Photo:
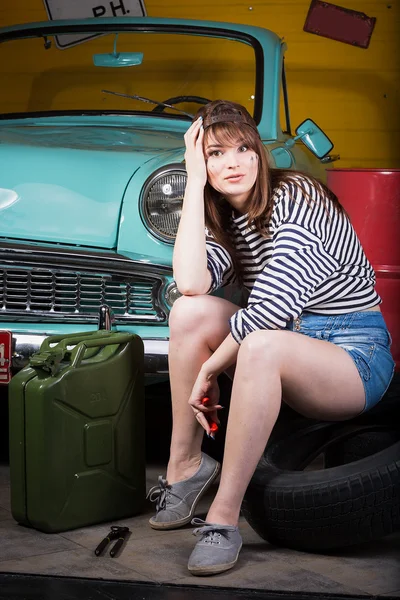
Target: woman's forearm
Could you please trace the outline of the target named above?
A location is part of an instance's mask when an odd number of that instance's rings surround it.
[[[209,378],[216,376],[220,374],[236,362],[238,353],[240,346],[235,340],[231,334],[229,334],[222,343],[207,361],[203,365],[201,371]]]
[[[211,284],[211,276],[207,268],[207,259],[205,233],[204,200],[204,187],[200,181],[188,179],[184,199],[182,213],[175,243],[173,257],[173,268],[174,278],[181,293],[187,295],[206,294]]]

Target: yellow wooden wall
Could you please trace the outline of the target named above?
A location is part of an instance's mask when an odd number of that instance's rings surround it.
[[[341,160],[334,165],[340,167],[400,167],[400,0],[337,0],[337,4],[375,16],[377,20],[369,48],[366,50],[303,32],[303,25],[311,0],[196,0],[145,0],[148,16],[192,18],[229,21],[267,27],[284,37],[288,45],[286,59],[292,128],[307,117],[313,118],[326,132],[335,144],[335,151],[341,155]],[[42,0],[15,0],[0,3],[0,26],[47,19]]]

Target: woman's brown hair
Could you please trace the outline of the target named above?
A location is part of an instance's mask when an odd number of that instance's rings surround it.
[[[233,102],[217,100],[207,104],[197,112],[195,119],[202,115],[204,131],[204,148],[211,139],[223,145],[244,145],[255,152],[258,157],[258,176],[250,194],[247,213],[249,225],[253,226],[261,235],[268,237],[268,228],[274,205],[273,193],[275,189],[283,183],[291,184],[300,189],[308,204],[313,204],[306,187],[306,182],[314,185],[326,204],[328,210],[329,200],[339,212],[346,213],[334,193],[321,182],[315,178],[307,174],[292,170],[269,168],[266,151],[258,132],[255,122],[244,106]],[[241,270],[239,261],[234,247],[231,220],[233,208],[207,181],[204,192],[205,206],[205,222],[216,242],[222,245],[230,254],[237,276],[241,280]]]

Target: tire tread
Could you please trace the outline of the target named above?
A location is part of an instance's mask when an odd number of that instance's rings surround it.
[[[357,473],[329,484],[296,486],[296,489],[274,485],[274,479],[269,479],[266,486],[253,484],[247,492],[243,506],[243,513],[246,519],[262,538],[274,543],[295,549],[308,550],[323,550],[347,546],[356,543],[371,541],[394,532],[400,525],[400,460],[387,465],[382,464],[370,470]]]

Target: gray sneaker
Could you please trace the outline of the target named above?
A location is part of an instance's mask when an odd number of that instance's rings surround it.
[[[189,559],[188,566],[189,571],[194,575],[199,576],[216,574],[230,569],[236,564],[242,545],[242,539],[237,526],[213,524],[209,523],[197,518],[193,518],[192,525],[201,525],[193,531],[194,535],[202,536],[196,545]]]
[[[156,502],[156,515],[149,520],[151,527],[155,529],[172,529],[182,527],[192,520],[198,501],[216,478],[220,470],[220,464],[212,458],[202,452],[201,464],[194,475],[188,479],[169,485],[167,481],[160,476],[158,479],[158,485],[150,489],[147,496],[152,502]]]

